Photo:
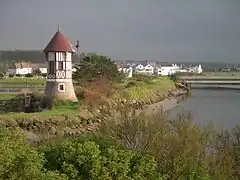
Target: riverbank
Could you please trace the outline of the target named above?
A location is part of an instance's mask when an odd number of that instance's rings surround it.
[[[183,99],[187,94],[187,90],[177,89],[173,91],[168,98],[165,98],[164,100],[148,105],[144,111],[145,113],[149,115],[154,113],[159,110],[168,111],[174,108],[178,105],[179,101]]]

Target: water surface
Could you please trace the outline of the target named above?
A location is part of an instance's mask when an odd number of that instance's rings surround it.
[[[179,113],[183,111],[191,112],[194,121],[199,124],[202,125],[211,121],[216,125],[221,128],[233,128],[236,124],[240,123],[240,90],[226,90],[218,89],[220,90],[204,89],[193,89],[190,97],[180,103],[180,104],[170,111],[170,117],[174,116]]]

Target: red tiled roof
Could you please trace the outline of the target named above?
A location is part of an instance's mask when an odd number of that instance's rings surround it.
[[[74,52],[74,50],[71,44],[65,36],[59,31],[57,31],[53,37],[45,48],[44,50],[45,54],[47,52],[63,52],[61,51],[68,52]]]

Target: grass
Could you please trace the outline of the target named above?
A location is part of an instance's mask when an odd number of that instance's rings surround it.
[[[44,85],[46,80],[45,79],[29,78],[23,78],[25,77],[21,78],[21,77],[19,78],[12,78],[4,79],[0,79],[0,85],[7,85],[11,86],[16,85]]]
[[[28,118],[28,117],[30,118],[34,116],[43,117],[43,118],[45,117],[49,118],[54,116],[58,116],[75,115],[78,110],[80,104],[79,102],[77,103],[65,103],[57,104],[54,109],[48,111],[32,113],[14,113],[9,113],[1,115],[0,114],[0,118],[5,120],[12,119]]]
[[[126,92],[131,99],[136,100],[149,100],[154,94],[158,94],[163,97],[165,97],[169,91],[173,90],[175,88],[175,84],[170,78],[166,77],[156,77],[158,78],[154,78],[150,79],[147,81],[127,80],[120,84],[116,84],[115,87],[118,91],[120,93],[116,93],[114,97],[115,98],[120,98],[121,94],[121,92]],[[130,85],[129,87],[127,86]]]
[[[0,101],[7,100],[9,100],[17,96],[15,95],[17,94],[0,94]]]

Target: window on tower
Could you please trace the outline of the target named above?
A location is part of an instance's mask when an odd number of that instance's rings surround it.
[[[59,61],[58,64],[58,70],[63,70],[63,64],[64,62],[63,61]]]
[[[59,84],[58,89],[60,92],[65,92],[65,85],[63,84]]]
[[[49,74],[55,74],[55,62],[54,61],[50,61],[49,64]]]
[[[67,52],[63,52],[63,59],[66,60],[67,58]]]

